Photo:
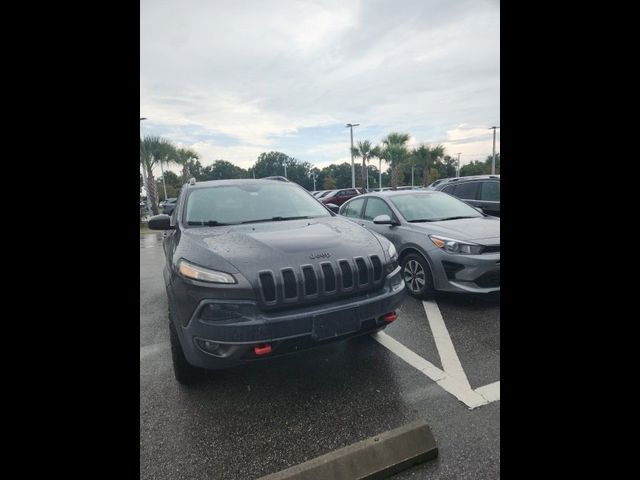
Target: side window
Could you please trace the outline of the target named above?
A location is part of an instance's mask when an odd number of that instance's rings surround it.
[[[361,199],[359,198],[348,203],[345,207],[341,214],[347,217],[354,218],[359,218],[362,208],[365,199]]]
[[[490,181],[492,182],[481,182],[481,188],[480,199],[484,201],[495,201],[500,202],[500,182]]]
[[[350,196],[352,195],[356,195],[357,193],[357,191],[353,189],[348,189],[350,190],[345,190],[347,191],[343,194],[346,195]]]
[[[443,187],[442,191],[449,194],[453,194],[453,189],[454,191],[455,184],[450,184],[452,185],[448,185],[444,187]]]
[[[473,200],[477,199],[476,194],[478,187],[478,182],[464,182],[466,183],[457,184],[452,194],[461,199],[468,199]]]
[[[344,196],[346,194],[344,190],[336,192],[335,196]]]
[[[384,214],[389,215],[392,219],[394,216],[390,208],[384,200],[377,198],[373,197],[368,200],[365,210],[364,219],[372,221],[376,217]]]

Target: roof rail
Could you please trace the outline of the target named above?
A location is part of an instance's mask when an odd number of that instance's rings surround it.
[[[264,179],[277,180],[279,181],[290,182],[286,177],[280,176],[270,176],[262,178]]]

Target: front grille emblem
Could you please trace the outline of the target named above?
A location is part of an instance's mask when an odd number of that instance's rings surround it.
[[[330,253],[326,252],[322,252],[318,253],[311,254],[309,258],[313,260],[313,259],[324,258],[329,258],[331,257]]]

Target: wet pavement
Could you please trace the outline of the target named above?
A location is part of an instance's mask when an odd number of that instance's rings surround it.
[[[140,240],[140,478],[146,479],[251,479],[280,470],[418,419],[426,420],[435,435],[440,454],[438,459],[398,474],[395,478],[464,479],[499,479],[500,467],[500,400],[471,409],[431,379],[368,336],[329,345],[291,356],[268,360],[228,370],[211,372],[204,384],[192,389],[181,388],[173,378],[168,340],[166,299],[162,277],[164,258],[160,234],[145,234]],[[437,303],[471,387],[476,388],[499,381],[500,325],[499,299],[456,296],[437,296]],[[444,368],[421,302],[408,297],[399,311],[399,318],[384,331],[439,369]]]

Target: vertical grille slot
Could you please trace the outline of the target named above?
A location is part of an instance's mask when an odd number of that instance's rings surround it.
[[[382,265],[381,261],[378,256],[374,255],[370,257],[373,267],[373,273],[374,281],[378,281],[381,279],[382,275]]]
[[[368,283],[368,269],[366,263],[363,258],[355,258],[355,262],[358,270],[359,281],[359,285],[364,285]]]
[[[335,273],[331,264],[327,263],[321,264],[324,280],[324,292],[332,292],[336,290],[336,282]]]
[[[284,298],[287,299],[297,298],[297,291],[296,278],[293,270],[289,268],[290,269],[283,269],[282,271],[284,291]]]
[[[309,266],[303,266],[302,269],[304,280],[305,290],[305,294],[307,296],[316,294],[318,290],[317,283],[316,275],[313,267]]]
[[[275,281],[272,272],[264,272],[259,274],[262,292],[264,298],[266,302],[272,302],[276,301],[276,294]]]
[[[351,267],[348,261],[342,259],[339,263],[340,268],[342,277],[342,288],[345,289],[351,288],[353,285],[353,277]]]

